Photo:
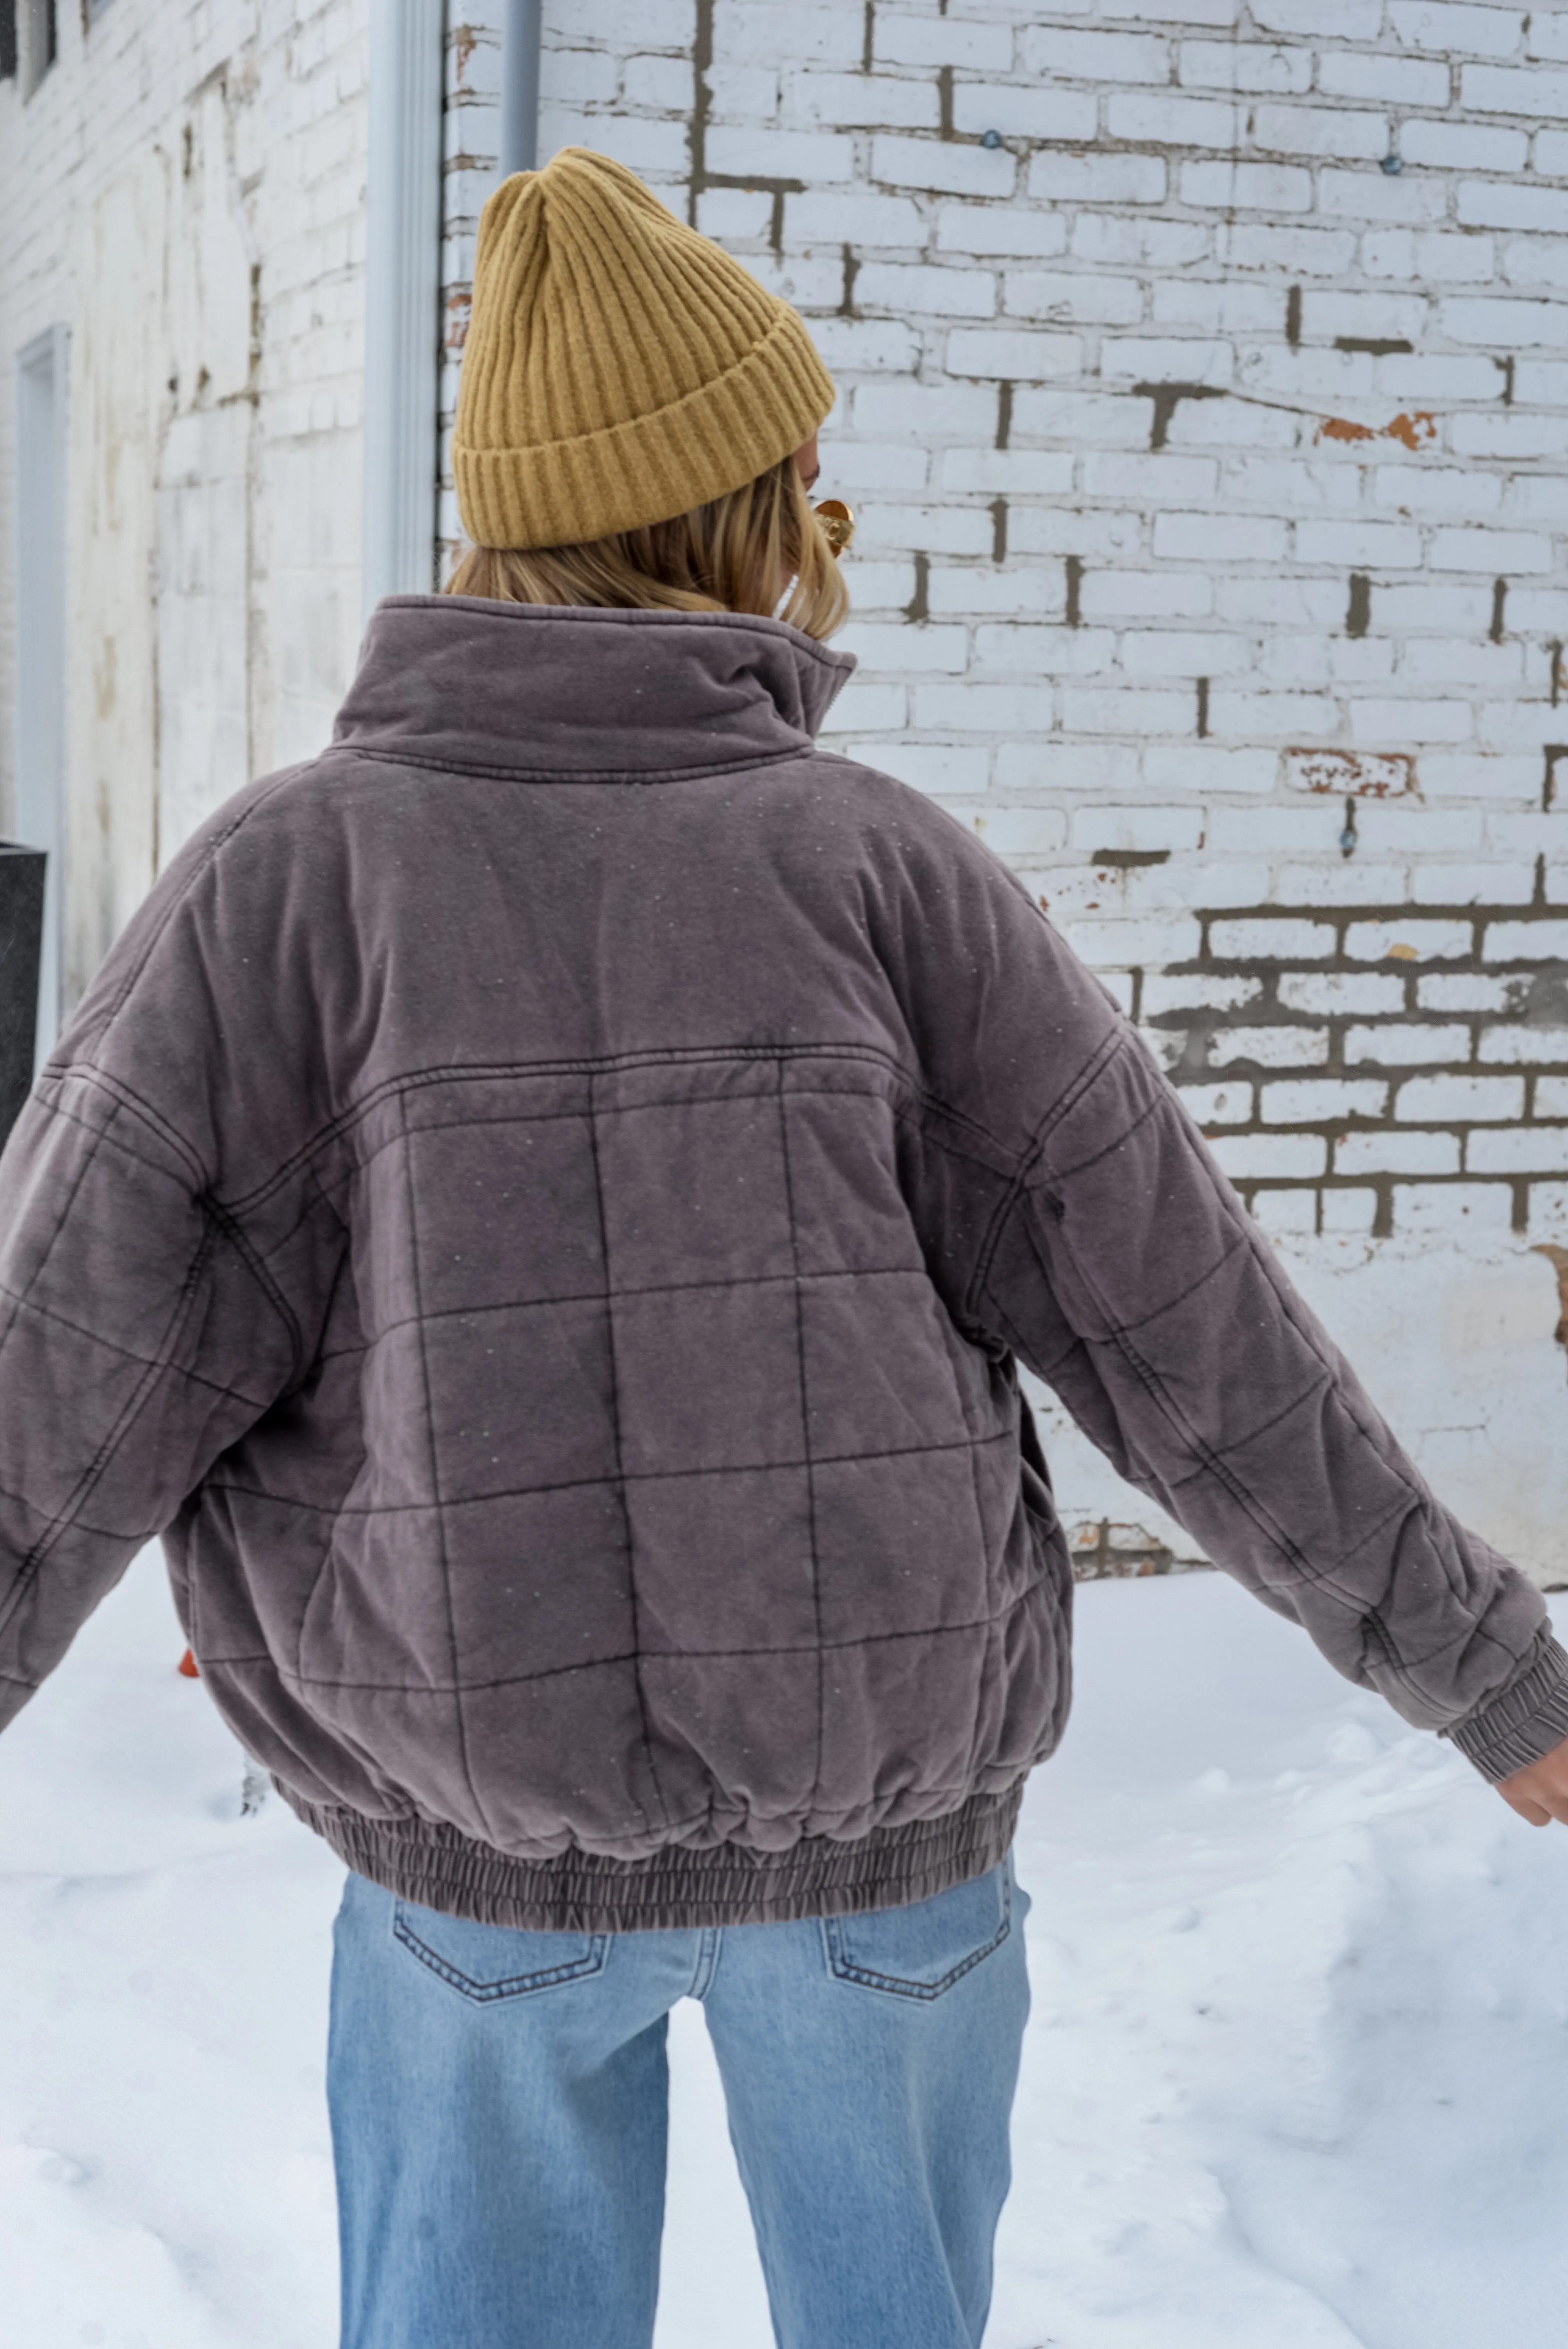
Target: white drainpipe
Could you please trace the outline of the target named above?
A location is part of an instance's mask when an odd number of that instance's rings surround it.
[[[430,591],[435,584],[438,440],[439,293],[444,48],[444,0],[370,0],[366,366],[362,600],[366,617],[383,595]]]

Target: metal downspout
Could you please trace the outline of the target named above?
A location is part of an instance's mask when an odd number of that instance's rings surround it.
[[[503,0],[499,170],[500,178],[537,168],[542,0]]]
[[[442,0],[370,0],[362,609],[366,617],[382,595],[401,592],[429,592],[435,585],[438,448],[439,301],[445,12]]]

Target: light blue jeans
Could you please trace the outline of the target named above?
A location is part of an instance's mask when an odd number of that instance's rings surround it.
[[[346,2349],[649,2349],[655,2313],[666,2160],[666,2014],[683,1995],[700,1999],[723,2078],[730,2133],[753,2216],[779,2349],[978,2349],[990,2298],[994,2234],[1009,2182],[1008,2123],[1028,2002],[1022,1926],[1026,1901],[1008,1865],[920,1904],[861,1916],[735,1928],[602,1934],[521,1932],[456,1920],[406,1902],[351,1874],[335,1930],[328,2081],[339,2196]]]

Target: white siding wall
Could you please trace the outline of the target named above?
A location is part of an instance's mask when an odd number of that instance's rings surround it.
[[[193,824],[252,774],[319,748],[351,666],[357,632],[365,137],[365,0],[112,0],[84,29],[82,10],[60,7],[60,60],[30,100],[0,84],[0,543],[9,543],[15,497],[15,352],[46,326],[64,322],[71,333],[67,469],[69,644],[67,988],[77,993],[155,874]],[[0,564],[0,773],[9,808],[16,579],[11,561]]]

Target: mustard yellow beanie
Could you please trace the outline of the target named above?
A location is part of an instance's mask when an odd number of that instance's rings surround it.
[[[594,151],[568,147],[540,171],[511,176],[488,199],[480,223],[471,317],[461,371],[452,460],[462,526],[476,545],[524,550],[586,540],[668,519],[745,484],[811,438],[832,405],[835,389],[799,316],[718,247],[677,220],[629,171]]]

